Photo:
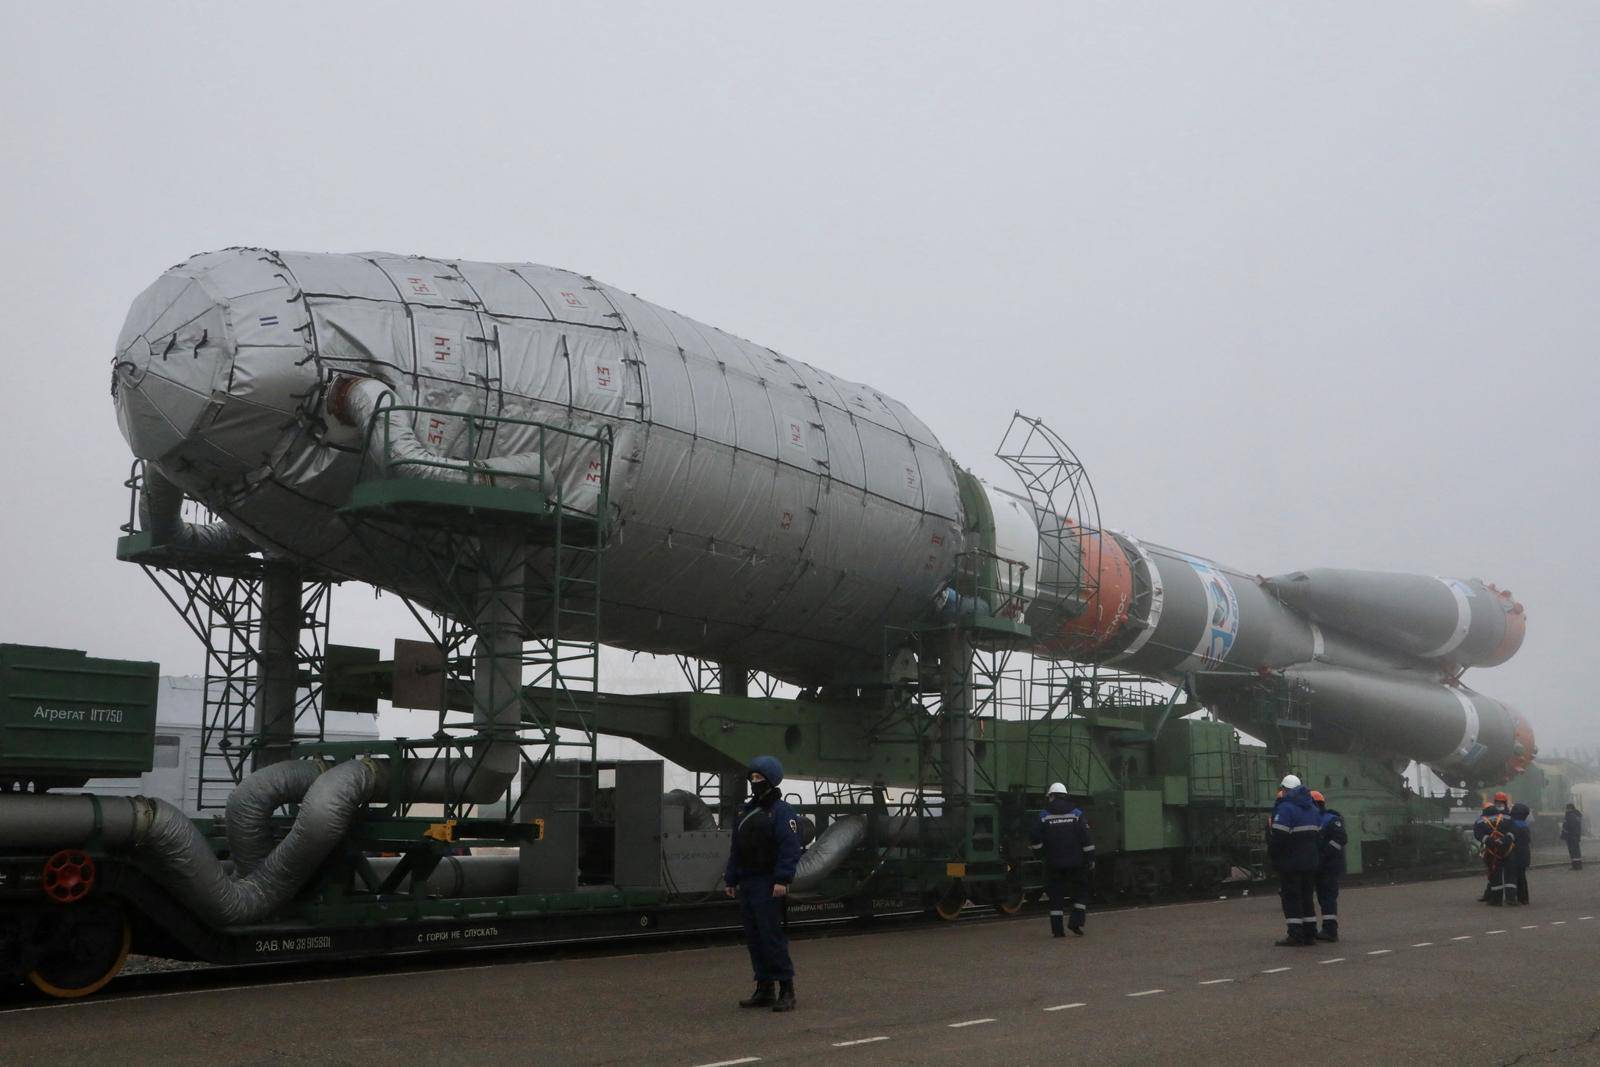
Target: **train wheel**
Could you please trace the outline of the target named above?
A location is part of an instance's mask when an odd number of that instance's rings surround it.
[[[52,997],[67,999],[87,996],[103,988],[122,968],[131,947],[131,928],[120,908],[110,904],[86,904],[54,910],[43,916],[35,931],[34,969],[28,972],[27,979],[35,988]]]
[[[965,886],[958,878],[949,882],[936,898],[933,905],[934,914],[946,921],[953,921],[958,918],[967,900]]]
[[[1025,899],[1024,891],[1020,882],[1006,884],[998,893],[996,904],[997,910],[1006,915],[1015,915],[1020,913],[1024,905]]]

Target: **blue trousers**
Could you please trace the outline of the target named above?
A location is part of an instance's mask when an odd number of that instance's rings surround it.
[[[1316,890],[1317,902],[1321,913],[1323,930],[1331,933],[1336,932],[1338,923],[1337,908],[1340,875],[1337,870],[1327,871],[1318,871],[1316,878]]]
[[[793,981],[794,970],[789,952],[787,935],[784,929],[784,899],[772,896],[773,880],[762,877],[747,877],[739,880],[738,896],[746,943],[751,958],[755,982]]]

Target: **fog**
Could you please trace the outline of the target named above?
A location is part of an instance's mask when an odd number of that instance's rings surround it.
[[[770,10],[741,5],[323,4],[4,5],[9,60],[0,70],[0,279],[10,372],[1,491],[5,640],[86,648],[94,654],[159,660],[170,674],[203,669],[195,642],[143,575],[113,557],[130,457],[107,396],[112,345],[130,300],[165,268],[195,252],[231,245],[540,261],[581,271],[904,400],[960,462],[997,481],[1010,477],[991,456],[1015,408],[1045,418],[1083,458],[1108,525],[1265,575],[1319,565],[1482,577],[1514,591],[1530,613],[1527,643],[1514,661],[1466,680],[1525,712],[1546,749],[1600,743],[1588,704],[1597,564],[1596,281],[1600,273],[1600,8],[1588,3],[1438,2],[1327,5],[1142,3],[846,5]],[[338,598],[334,639],[386,647],[396,631],[396,606],[350,586]],[[620,654],[607,662],[618,688],[677,682],[671,662],[638,669]]]

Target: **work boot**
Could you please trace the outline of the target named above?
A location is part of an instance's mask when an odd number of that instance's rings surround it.
[[[1582,869],[1582,859],[1572,860],[1572,865],[1571,869],[1576,871]]]
[[[1053,937],[1059,938],[1064,937],[1063,918],[1060,914],[1052,914],[1050,917],[1050,924]]]
[[[1068,927],[1067,928],[1075,935],[1080,937],[1084,935],[1084,930],[1082,922],[1069,922]]]
[[[770,981],[760,981],[756,983],[755,989],[751,996],[738,1002],[741,1008],[756,1008],[772,1006],[775,1002],[774,983]]]
[[[1337,925],[1325,924],[1323,929],[1317,932],[1315,936],[1317,941],[1334,942],[1338,942],[1338,938]]]
[[[1275,941],[1274,945],[1280,947],[1299,947],[1305,943],[1302,939],[1300,929],[1297,925],[1289,928],[1286,937]]]
[[[796,1004],[793,980],[780,981],[778,994],[776,1000],[772,1005],[772,1011],[777,1012],[786,1012],[795,1010]]]

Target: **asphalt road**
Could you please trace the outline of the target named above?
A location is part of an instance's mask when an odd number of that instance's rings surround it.
[[[1533,905],[1499,910],[1474,902],[1482,882],[1457,880],[1347,890],[1340,901],[1345,935],[1339,944],[1292,950],[1271,945],[1283,928],[1271,895],[1092,915],[1086,938],[1050,939],[1042,913],[1005,921],[968,921],[796,942],[800,1010],[786,1016],[734,1006],[749,986],[747,957],[739,945],[573,959],[493,963],[321,977],[302,982],[200,989],[61,1004],[30,1005],[0,1012],[0,1064],[57,1064],[67,1055],[80,1062],[119,1064],[325,1063],[568,1064],[975,1064],[1149,1063],[1484,1064],[1600,1063],[1600,877],[1555,869],[1533,872]]]

